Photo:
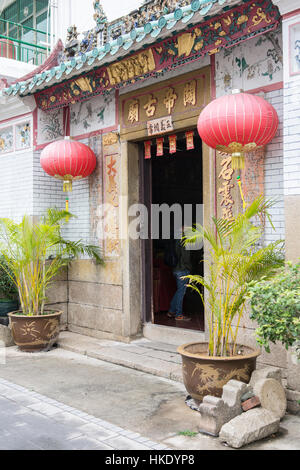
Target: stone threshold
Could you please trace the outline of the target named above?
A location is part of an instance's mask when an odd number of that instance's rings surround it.
[[[182,374],[181,357],[177,352],[177,348],[175,345],[153,341],[143,338],[133,341],[129,344],[110,340],[102,340],[67,331],[60,332],[58,344],[60,348],[96,359],[130,368],[178,382],[183,382]]]

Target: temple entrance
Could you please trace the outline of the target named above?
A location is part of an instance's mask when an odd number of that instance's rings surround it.
[[[180,321],[170,317],[171,303],[177,289],[176,279],[173,273],[175,269],[168,256],[178,237],[178,228],[191,226],[198,222],[202,222],[203,186],[202,153],[202,143],[194,131],[194,150],[187,150],[187,146],[185,133],[177,134],[177,149],[175,154],[169,154],[168,138],[165,138],[164,156],[156,156],[156,145],[152,146],[151,159],[144,161],[144,180],[143,184],[144,192],[144,201],[151,210],[152,239],[145,241],[144,251],[145,303],[145,309],[144,320],[160,325],[204,331],[204,315],[202,302],[200,297],[192,288],[187,288],[184,296],[182,313],[190,319],[186,321]],[[190,273],[203,275],[203,249],[201,245],[197,250],[189,250],[185,260],[189,266]]]

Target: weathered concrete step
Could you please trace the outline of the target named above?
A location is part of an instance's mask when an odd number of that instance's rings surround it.
[[[130,368],[179,382],[183,382],[182,375],[181,359],[174,346],[162,343],[152,342],[144,338],[128,344],[114,341],[102,340],[70,332],[61,332],[59,339],[59,347],[66,350],[85,355],[89,357]]]

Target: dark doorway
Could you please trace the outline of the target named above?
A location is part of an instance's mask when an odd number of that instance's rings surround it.
[[[194,150],[187,150],[185,133],[177,135],[177,150],[175,154],[169,154],[168,138],[165,138],[164,155],[160,157],[156,156],[156,146],[152,145],[152,158],[144,163],[144,187],[146,195],[143,199],[148,206],[166,204],[170,207],[176,204],[181,206],[182,212],[182,219],[181,226],[185,225],[186,219],[185,208],[189,207],[191,226],[196,222],[196,206],[203,204],[202,145],[201,141],[194,132]],[[204,331],[204,316],[201,298],[194,290],[188,288],[184,298],[183,313],[192,319],[188,321],[178,321],[168,317],[170,303],[176,291],[176,284],[172,267],[167,265],[165,255],[168,245],[176,236],[175,232],[176,222],[171,212],[170,225],[170,234],[166,239],[166,233],[162,231],[163,221],[161,216],[159,222],[159,236],[145,244],[146,261],[143,268],[147,271],[144,277],[148,279],[145,295],[149,297],[146,299],[147,321],[151,321],[156,324]],[[191,273],[203,275],[203,249],[190,251]]]

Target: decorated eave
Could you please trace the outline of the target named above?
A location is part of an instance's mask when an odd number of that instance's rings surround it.
[[[147,21],[145,10],[133,18],[137,18],[140,24],[143,18],[145,22],[144,26],[135,27],[131,19],[131,32],[122,34],[122,21],[128,26],[128,17],[107,25],[100,2],[94,1],[96,28],[86,33],[81,43],[77,39],[78,34],[75,27],[70,27],[65,51],[71,58],[63,60],[60,64],[38,73],[26,80],[21,80],[2,91],[3,95],[12,96],[16,95],[23,96],[34,94],[39,108],[46,110],[66,106],[68,103],[86,99],[93,95],[106,93],[115,88],[120,88],[150,77],[160,75],[167,71],[196,60],[208,54],[214,54],[222,48],[227,48],[250,38],[277,28],[280,22],[280,13],[270,0],[245,1],[237,0],[196,0],[190,1],[157,0],[143,3],[152,5],[150,12],[155,13],[153,6],[160,7],[158,19]],[[162,14],[162,8],[176,3],[184,5],[167,14]],[[101,38],[103,45],[93,47]]]

